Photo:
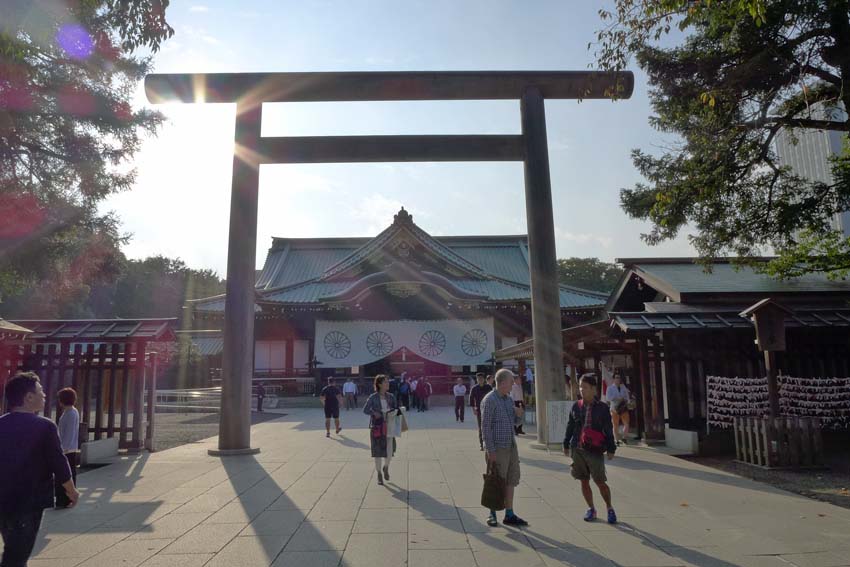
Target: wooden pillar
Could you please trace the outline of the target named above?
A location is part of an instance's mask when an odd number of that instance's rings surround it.
[[[525,153],[524,168],[527,224],[528,228],[533,337],[535,344],[535,383],[538,442],[545,445],[561,440],[548,440],[547,401],[565,400],[565,389],[563,377],[563,347],[561,333],[560,300],[558,284],[553,213],[544,102],[541,91],[535,87],[528,87],[521,97],[521,121]]]
[[[764,351],[765,364],[767,372],[767,381],[770,417],[779,417],[780,413],[780,409],[778,391],[777,368],[776,353],[773,351]]]
[[[113,343],[111,349],[109,372],[109,392],[107,416],[107,438],[111,438],[114,436],[115,424],[115,411],[117,403],[117,396],[118,382],[117,378],[118,368],[118,362],[120,345],[117,343]]]
[[[92,428],[91,415],[91,400],[92,394],[99,395],[99,390],[92,388],[92,369],[94,357],[94,345],[90,343],[86,345],[86,352],[83,365],[82,398],[82,404],[81,408],[82,414],[81,422],[87,423],[89,432]],[[88,441],[88,438],[82,440],[83,442]]]
[[[143,432],[144,412],[145,373],[146,341],[136,341],[134,374],[133,415],[132,439],[129,447],[135,450],[140,450],[144,445],[144,441],[142,437]]]
[[[638,372],[640,383],[639,405],[638,410],[642,415],[642,419],[645,436],[649,437],[652,433],[653,425],[651,411],[648,354],[647,340],[643,337],[638,337]]]
[[[250,448],[251,408],[251,380],[253,375],[256,243],[259,173],[258,155],[261,132],[262,104],[255,102],[237,103],[230,213],[223,350],[221,409],[218,450],[209,450],[210,455],[254,454],[260,450]]]
[[[97,386],[95,390],[96,397],[95,408],[95,432],[94,439],[98,440],[102,438],[103,426],[102,428],[103,418],[103,414],[105,397],[104,378],[106,370],[107,350],[105,343],[101,343],[98,353],[98,360],[96,373],[97,377]]]
[[[295,370],[294,361],[294,349],[295,335],[289,335],[286,339],[286,352],[285,354],[286,358],[286,362],[284,366],[288,369],[286,373],[290,376],[294,376],[297,374]]]
[[[50,343],[45,350],[40,351],[43,355],[40,363],[42,366],[41,376],[46,400],[43,416],[51,420],[55,403],[56,383],[58,372],[55,372],[57,352],[56,345]],[[43,345],[38,346],[43,347]]]
[[[132,343],[126,342],[123,346],[122,376],[121,385],[120,419],[119,446],[123,448],[127,448],[127,435],[129,431],[129,408],[131,397],[131,383],[130,379],[131,369],[131,353]]]
[[[148,450],[152,452],[156,451],[155,440],[155,411],[157,378],[157,352],[150,353],[150,375],[145,375],[145,380],[148,384],[148,397],[147,420],[147,425],[145,437],[145,445]]]

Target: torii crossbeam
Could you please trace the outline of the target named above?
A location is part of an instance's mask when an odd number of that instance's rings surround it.
[[[554,229],[544,105],[544,99],[593,99],[630,98],[635,81],[632,72],[556,71],[477,71],[465,72],[234,73],[208,74],[155,74],[145,77],[146,94],[151,103],[179,102],[194,103],[233,103],[237,106],[228,249],[219,448],[209,453],[220,455],[254,453],[260,450],[250,446],[251,381],[253,372],[254,304],[259,168],[260,164],[364,162],[461,161],[523,161],[531,273],[532,323],[535,345],[537,440],[544,445],[559,441],[548,437],[546,401],[565,399]],[[465,100],[498,100],[521,100],[521,135],[482,135],[261,137],[262,102]]]

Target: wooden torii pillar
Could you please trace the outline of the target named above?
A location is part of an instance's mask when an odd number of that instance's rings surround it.
[[[544,99],[583,99],[630,98],[635,80],[631,72],[556,71],[508,71],[460,72],[244,73],[200,74],[155,74],[145,77],[146,94],[150,102],[233,103],[237,104],[228,250],[219,449],[210,453],[219,455],[252,453],[260,450],[250,446],[250,414],[254,317],[254,304],[259,166],[263,164],[363,162],[522,161],[524,165],[531,276],[532,324],[535,342],[535,357],[538,442],[547,444],[546,401],[565,399],[560,330],[560,306],[557,280],[553,216],[544,105]],[[522,135],[498,135],[261,137],[262,102],[475,100],[520,100]]]

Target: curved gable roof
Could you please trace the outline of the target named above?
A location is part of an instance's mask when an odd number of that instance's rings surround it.
[[[432,236],[413,223],[409,214],[403,208],[395,217],[393,224],[374,238],[275,238],[256,283],[258,300],[262,302],[290,304],[320,303],[331,300],[361,278],[340,278],[346,271],[367,259],[402,231],[464,275],[448,278],[454,288],[488,301],[530,301],[530,277],[527,236],[523,235],[489,236]],[[562,285],[559,289],[561,307],[571,309],[599,307],[605,303],[607,294]],[[223,297],[193,300],[193,308],[204,311],[223,311]]]

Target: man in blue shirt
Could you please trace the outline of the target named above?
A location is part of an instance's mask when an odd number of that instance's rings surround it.
[[[528,526],[527,522],[515,514],[512,507],[514,491],[520,480],[520,466],[517,445],[515,439],[515,426],[523,420],[524,408],[515,406],[510,394],[515,375],[509,369],[500,369],[495,376],[496,389],[485,396],[481,403],[481,426],[487,462],[496,464],[499,475],[505,479],[505,516],[502,522],[507,525]],[[486,524],[490,526],[497,526],[496,511],[492,509]]]
[[[56,425],[48,419],[35,415],[44,410],[45,396],[37,374],[30,372],[16,374],[5,386],[5,399],[9,413],[0,417],[0,513],[0,532],[5,546],[0,564],[11,567],[25,566],[32,552],[40,526],[44,509],[54,506],[54,478],[65,490],[71,507],[77,503],[79,496],[72,479],[70,467],[62,449]]]

